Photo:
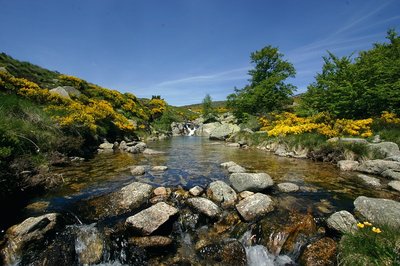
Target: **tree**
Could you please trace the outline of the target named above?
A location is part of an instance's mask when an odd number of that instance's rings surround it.
[[[213,113],[212,100],[211,96],[208,94],[207,93],[202,102],[202,110],[203,116],[206,116],[212,113]]]
[[[233,109],[234,113],[239,119],[243,119],[247,114],[258,115],[262,115],[274,111],[280,111],[293,100],[291,98],[296,87],[291,84],[284,82],[287,78],[295,76],[295,70],[292,64],[283,59],[283,54],[278,51],[277,47],[267,46],[259,51],[251,53],[251,63],[255,65],[253,69],[249,71],[250,79],[250,84],[241,89],[235,89],[234,93],[229,95],[227,99],[227,106]]]
[[[388,111],[400,114],[400,39],[394,30],[389,30],[387,37],[390,43],[375,44],[371,50],[360,52],[358,56],[352,60],[351,56],[339,58],[331,53],[324,57],[324,63],[321,73],[317,74],[316,81],[309,86],[307,91],[302,97],[301,110],[307,110],[308,113],[323,112],[329,112],[334,116],[338,118],[347,118],[358,119],[378,116],[384,111]]]

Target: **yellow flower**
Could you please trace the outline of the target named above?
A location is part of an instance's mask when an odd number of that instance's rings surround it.
[[[372,224],[367,221],[363,222],[363,224],[367,226],[372,226]]]
[[[379,228],[373,227],[372,230],[373,232],[378,234],[382,232]]]
[[[364,228],[365,225],[363,223],[359,223],[358,222],[357,227],[362,228]]]

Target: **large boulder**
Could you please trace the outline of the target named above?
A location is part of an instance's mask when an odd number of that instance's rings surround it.
[[[400,202],[398,202],[393,200],[377,198],[369,198],[364,196],[360,196],[354,201],[355,211],[357,212],[365,219],[373,223],[382,224],[388,224],[396,228],[400,228]]]
[[[327,220],[327,226],[331,228],[342,233],[349,233],[353,231],[357,228],[356,226],[357,222],[353,215],[347,211],[338,211],[340,212],[336,212],[330,216]]]
[[[172,217],[178,213],[177,209],[163,202],[160,202],[134,215],[127,218],[125,223],[130,227],[144,235],[149,235],[151,234],[168,221]]]
[[[384,171],[391,170],[400,172],[400,162],[384,160],[376,159],[378,160],[368,160],[363,162],[358,166],[356,170],[362,172],[373,174],[381,175]]]
[[[172,122],[171,125],[171,131],[173,136],[180,136],[185,135],[185,132],[184,123],[176,122]]]
[[[215,181],[211,183],[210,184],[207,190],[207,196],[212,200],[219,203],[224,207],[229,207],[234,205],[237,198],[237,194],[236,193],[231,187],[224,182],[222,181]]]
[[[195,133],[196,136],[200,136],[209,137],[212,131],[214,131],[216,127],[220,126],[222,124],[218,122],[212,122],[214,123],[209,123],[200,125],[196,130]]]
[[[219,140],[225,140],[235,133],[239,132],[240,131],[240,127],[238,125],[232,124],[222,124],[214,129],[210,134],[210,139]]]
[[[55,230],[59,220],[59,214],[55,213],[49,213],[41,216],[28,218],[19,224],[15,225],[11,227],[6,231],[5,238],[6,242],[4,248],[0,251],[3,258],[4,265],[15,265],[19,256],[23,254],[26,249],[32,244],[37,244],[44,239],[45,235]]]
[[[400,155],[400,151],[398,146],[396,143],[392,142],[383,142],[379,143],[370,144],[366,147],[372,152],[376,152],[383,156],[384,157],[398,156]]]
[[[66,90],[62,87],[59,87],[49,90],[49,93],[57,95],[63,98],[70,99],[70,96]]]
[[[211,218],[217,218],[221,213],[221,211],[219,207],[214,203],[212,201],[205,198],[199,197],[197,197],[193,198],[189,198],[186,203],[200,213],[205,215]]]
[[[123,214],[138,208],[148,201],[152,194],[153,188],[151,185],[146,184],[138,182],[134,182],[112,193],[96,197],[82,203],[80,211],[89,219],[95,219],[95,220],[113,216]]]
[[[248,197],[247,197],[239,202],[236,206],[237,211],[238,211],[245,221],[250,221],[263,216],[268,213],[274,210],[274,205],[272,199],[268,196],[264,194],[260,193],[257,193]]]
[[[231,183],[231,184],[236,191],[241,192],[246,190],[256,192],[261,191],[269,187],[273,186],[273,184],[274,184],[272,179],[268,174],[264,173],[234,173],[230,175],[229,179]]]

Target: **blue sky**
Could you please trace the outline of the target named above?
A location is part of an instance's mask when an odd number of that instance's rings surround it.
[[[207,92],[215,100],[224,100],[234,87],[242,88],[250,77],[246,74],[251,67],[249,60],[250,53],[270,44],[277,47],[296,68],[298,74],[291,82],[298,87],[298,92],[304,92],[322,66],[322,57],[328,50],[338,55],[349,55],[354,52],[371,48],[373,43],[385,41],[386,32],[391,26],[400,32],[400,1],[396,0],[256,0],[65,0],[0,0],[1,17],[0,50],[20,60],[28,61],[46,68],[82,78],[105,87],[133,93],[140,97],[160,95],[173,105],[181,105],[201,102]]]

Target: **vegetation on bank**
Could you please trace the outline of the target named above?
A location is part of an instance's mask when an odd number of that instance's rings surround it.
[[[295,97],[291,97],[295,88],[285,80],[294,76],[295,72],[292,64],[284,60],[282,55],[277,48],[268,46],[251,54],[251,61],[255,66],[249,73],[251,77],[249,85],[228,96],[228,105],[241,122],[243,128],[247,127],[256,131],[260,130],[267,133],[250,136],[246,133],[241,133],[243,137],[256,144],[267,141],[276,141],[292,146],[296,145],[316,150],[344,151],[345,147],[333,147],[337,144],[327,143],[326,140],[333,137],[360,137],[369,139],[376,135],[380,135],[381,139],[394,142],[400,145],[400,38],[394,30],[389,30],[387,34],[388,42],[375,44],[371,50],[361,52],[355,57],[351,56],[339,58],[328,51],[328,56],[323,58],[324,62],[321,73],[317,73],[315,82],[310,85],[305,93]],[[364,149],[360,147],[348,147],[362,154]]]
[[[356,231],[345,234],[340,242],[338,259],[339,265],[394,265],[398,265],[400,262],[400,235],[397,229],[387,225],[377,225],[367,222],[357,223],[357,229]]]

